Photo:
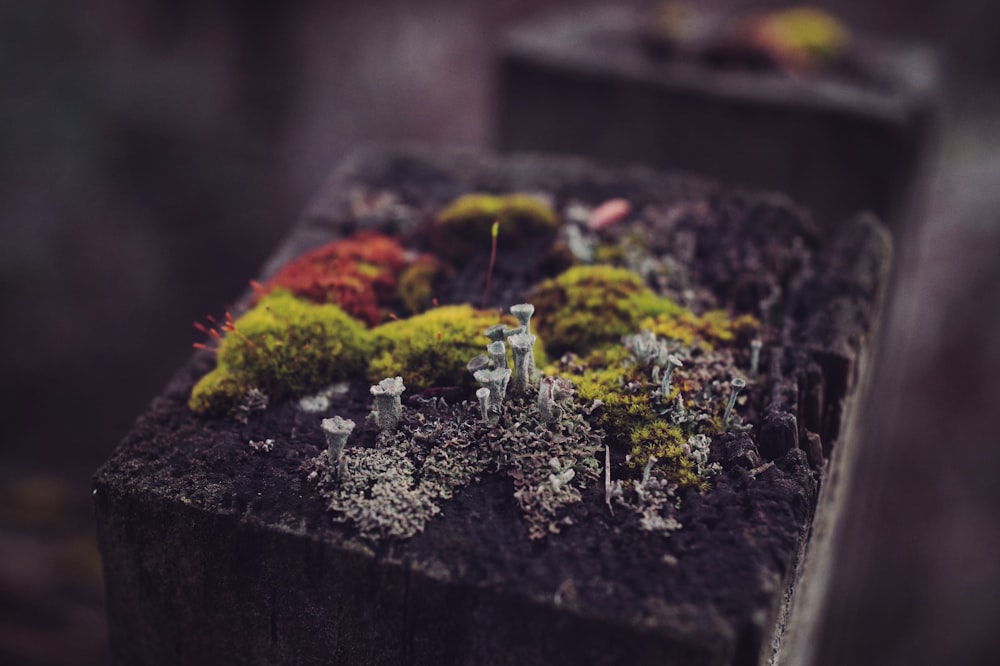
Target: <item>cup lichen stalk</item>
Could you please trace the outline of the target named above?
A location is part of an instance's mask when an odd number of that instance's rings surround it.
[[[402,376],[382,379],[378,384],[371,386],[370,392],[374,399],[374,407],[372,413],[380,435],[387,435],[395,432],[402,414],[401,396],[405,389]]]
[[[321,427],[327,440],[329,460],[331,465],[337,470],[338,475],[342,475],[345,446],[355,427],[355,421],[338,416],[321,420]]]
[[[496,341],[487,345],[487,351],[492,364],[494,368],[504,368],[508,367],[508,363],[506,350],[507,348],[505,343],[501,341]]]
[[[490,422],[491,420],[489,405],[490,390],[486,387],[481,387],[476,392],[476,396],[479,402],[484,422]]]
[[[739,393],[746,385],[746,381],[742,378],[736,377],[731,380],[731,391],[729,399],[723,418],[723,428],[728,430],[730,419]]]
[[[666,356],[666,366],[661,379],[661,400],[666,401],[668,398],[671,385],[672,376],[676,368],[683,367],[683,364],[679,357],[673,354]]]
[[[514,389],[516,393],[521,394],[527,393],[532,382],[533,361],[533,348],[537,338],[533,335],[526,333],[520,333],[509,338],[514,357]]]
[[[480,370],[474,373],[475,380],[480,383],[482,387],[488,389],[487,406],[490,423],[497,422],[502,411],[508,383],[511,377],[511,371],[507,368],[495,368],[487,370]]]
[[[543,423],[550,427],[556,422],[561,414],[561,409],[556,402],[555,387],[556,389],[556,377],[545,376],[540,379],[538,394],[538,407]]]
[[[751,352],[749,373],[751,378],[755,378],[758,373],[759,369],[760,354],[762,346],[762,341],[758,338],[754,338],[750,344]]]
[[[507,336],[506,334],[509,328],[506,324],[500,323],[492,326],[483,331],[483,335],[488,338],[492,342],[501,342],[505,340]]]

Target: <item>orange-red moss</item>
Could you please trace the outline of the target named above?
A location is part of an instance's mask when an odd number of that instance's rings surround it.
[[[405,250],[396,240],[374,232],[362,232],[353,236],[332,242],[304,254],[287,264],[261,288],[258,298],[280,288],[313,302],[335,304],[349,314],[373,327],[384,320],[385,310],[396,303],[398,275],[407,262]]]

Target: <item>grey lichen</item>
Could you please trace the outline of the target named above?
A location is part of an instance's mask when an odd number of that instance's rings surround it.
[[[658,337],[649,330],[644,330],[636,334],[624,336],[621,342],[629,352],[637,364],[644,367],[660,367],[664,366],[671,351],[668,341]]]
[[[537,406],[543,424],[550,426],[558,422],[567,408],[559,404],[571,398],[575,393],[571,382],[562,378],[544,376],[540,379],[537,397]]]
[[[493,368],[508,368],[509,366],[507,358],[507,349],[506,344],[502,341],[496,341],[487,345],[487,351]]]
[[[381,435],[390,434],[396,430],[402,411],[401,395],[406,390],[401,376],[386,378],[370,388],[370,392],[374,399],[374,406],[370,416],[375,422]]]
[[[542,426],[541,417],[535,404],[517,401],[507,422],[494,430],[487,442],[504,471],[514,479],[516,499],[527,523],[529,538],[538,539],[550,533],[558,533],[567,520],[559,518],[560,509],[581,500],[580,489],[600,478],[600,465],[595,454],[603,448],[601,433],[592,429],[582,415],[566,409],[557,422],[547,427]]]
[[[231,415],[234,420],[242,424],[248,424],[250,415],[255,412],[267,410],[269,402],[268,396],[262,391],[256,387],[252,387],[243,394],[237,404],[232,408]]]
[[[455,419],[451,413],[430,417],[410,409],[403,413],[397,430],[388,435],[380,448],[357,447],[346,450],[338,472],[327,450],[306,464],[306,468],[338,520],[355,525],[363,538],[373,541],[389,538],[406,539],[423,530],[427,522],[440,512],[440,503],[451,498],[455,490],[468,484],[485,470],[487,460],[479,455],[471,438],[462,434],[469,426],[464,411],[468,405],[447,407],[449,412],[461,413],[462,419]]]
[[[345,450],[339,474],[326,450],[306,465],[310,480],[315,482],[339,520],[353,523],[365,539],[407,538],[423,530],[427,522],[440,512],[441,503],[486,472],[504,474],[514,480],[515,498],[523,514],[530,538],[537,539],[559,531],[568,521],[559,515],[564,507],[581,500],[580,490],[600,476],[600,466],[594,454],[602,448],[601,433],[592,429],[582,416],[568,409],[554,422],[543,428],[540,412],[533,401],[511,400],[505,413],[495,423],[480,419],[481,405],[469,401],[429,414],[411,408],[402,413],[397,430],[385,437],[380,448],[354,447]]]
[[[655,458],[651,458],[650,463],[645,466],[642,479],[627,485],[620,480],[612,481],[606,494],[606,499],[609,503],[613,500],[620,507],[636,515],[641,530],[667,534],[682,528],[682,524],[673,516],[677,486],[652,472]]]
[[[763,342],[759,338],[755,338],[750,342],[751,352],[749,372],[749,376],[755,379],[759,371],[760,354]]]
[[[720,463],[710,463],[709,459],[711,440],[706,434],[697,434],[688,438],[686,443],[682,447],[684,454],[694,462],[696,467],[696,472],[699,476],[707,478],[712,476],[722,470]]]
[[[489,422],[490,420],[489,399],[490,393],[489,389],[485,387],[481,387],[475,392],[480,406],[483,419],[484,422]]]
[[[568,224],[565,229],[567,247],[569,251],[578,262],[585,264],[590,264],[594,262],[596,250],[596,243],[581,231],[580,227],[575,224]]]
[[[468,361],[467,366],[468,371],[474,375],[477,371],[489,369],[492,367],[492,360],[490,356],[486,354],[481,354],[474,357]]]
[[[746,381],[742,378],[736,377],[731,380],[731,392],[724,415],[722,420],[724,428],[729,428],[730,420],[739,392],[746,386]]]
[[[683,367],[683,363],[677,355],[673,354],[669,354],[666,358],[666,367],[662,375],[660,393],[662,401],[668,400],[672,377],[675,369]]]
[[[506,396],[507,388],[512,372],[506,368],[495,368],[486,370],[480,370],[473,374],[477,382],[484,388],[488,389],[489,393],[487,407],[491,422],[496,422],[503,411],[503,406]]]
[[[506,338],[506,332],[511,329],[506,325],[501,323],[491,326],[482,333],[486,337],[492,342],[503,342]]]
[[[509,338],[514,357],[514,392],[522,395],[527,393],[534,382],[533,348],[537,338],[529,333],[520,333]]]
[[[249,447],[255,452],[269,453],[273,450],[275,443],[274,439],[269,438],[264,440],[249,440]]]
[[[510,314],[514,316],[517,319],[525,334],[530,334],[530,321],[535,310],[534,305],[527,303],[521,303],[510,307]]]
[[[337,416],[331,418],[323,419],[321,423],[321,428],[326,438],[329,460],[338,470],[342,471],[343,463],[343,455],[346,444],[355,427],[355,421]]]

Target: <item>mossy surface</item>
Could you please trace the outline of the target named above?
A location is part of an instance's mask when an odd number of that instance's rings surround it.
[[[665,302],[661,314],[641,319],[642,334],[619,336],[617,343],[606,344],[581,357],[571,353],[546,369],[547,374],[562,374],[574,382],[581,402],[601,405],[591,416],[595,424],[606,432],[609,441],[629,448],[630,464],[635,471],[641,471],[652,456],[656,458],[656,466],[670,482],[683,486],[704,484],[705,469],[696,465],[686,444],[690,436],[720,433],[723,429],[719,415],[723,407],[727,383],[735,371],[730,347],[744,344],[757,329],[757,320],[748,316],[730,318],[725,312],[716,311],[700,316],[666,299],[659,299]],[[683,366],[674,370],[666,392],[661,381],[670,355],[684,357]],[[602,269],[601,277],[619,276],[617,294],[623,282],[636,291],[641,284],[626,271],[610,272]],[[592,320],[606,326],[609,320],[600,307],[590,313]],[[627,321],[618,320],[614,325],[623,326]],[[597,283],[588,282],[587,289]]]
[[[432,238],[437,252],[450,259],[456,260],[489,250],[492,240],[492,227],[495,222],[499,222],[499,236],[504,247],[513,247],[530,243],[545,234],[553,234],[561,224],[559,217],[549,205],[539,198],[528,194],[512,194],[500,195],[480,193],[475,193],[461,196],[443,209],[435,218]]]
[[[808,73],[842,58],[850,44],[850,33],[841,21],[828,12],[812,7],[794,7],[768,13],[750,20],[752,36],[757,45],[782,65],[796,73]]]
[[[699,344],[709,351],[718,345],[746,345],[759,327],[759,322],[752,315],[741,315],[733,318],[724,310],[714,310],[698,316],[686,308],[681,308],[677,311],[643,319],[637,329],[649,331],[658,337],[679,342],[684,345]]]
[[[684,310],[671,300],[658,296],[642,282],[641,277],[625,269],[608,266],[575,266],[556,277],[543,282],[536,287],[529,300],[536,306],[535,322],[538,333],[545,341],[548,354],[557,356],[570,351],[582,355],[602,346],[619,341],[622,336],[639,330],[642,320],[661,315],[676,315]]]
[[[656,457],[655,469],[669,481],[680,486],[702,486],[704,481],[696,473],[694,463],[688,459],[683,447],[687,437],[695,432],[694,428],[684,427],[671,421],[667,414],[670,403],[680,392],[675,383],[665,401],[659,392],[659,385],[651,380],[649,368],[639,363],[624,345],[614,345],[593,352],[584,359],[566,358],[546,368],[547,374],[559,374],[571,380],[577,389],[579,400],[585,404],[601,403],[591,416],[595,426],[605,431],[606,441],[628,452],[631,469],[638,475],[652,456]]]
[[[422,254],[403,269],[399,276],[397,289],[402,307],[407,314],[415,314],[428,309],[433,306],[436,286],[452,275],[452,271],[442,262],[430,254]]]
[[[310,303],[284,291],[276,291],[260,299],[256,306],[230,325],[217,350],[217,367],[200,380],[193,389],[189,404],[191,410],[201,414],[223,414],[235,407],[240,397],[252,388],[257,388],[274,399],[303,394],[334,381],[356,377],[364,371],[371,347],[371,336],[362,323],[351,317],[336,305]]]
[[[730,317],[725,311],[713,311],[699,315],[668,298],[659,296],[644,284],[641,277],[625,269],[602,265],[574,267],[538,285],[531,295],[531,301],[536,307],[535,319],[538,333],[545,340],[547,352],[553,357],[568,352],[584,355],[603,346],[619,342],[623,336],[647,329],[657,336],[687,345],[698,342],[710,348],[717,343],[729,343],[746,338],[757,326],[757,321],[751,316]]]
[[[630,465],[636,470],[643,470],[651,458],[655,458],[655,464],[668,480],[682,487],[687,486],[704,487],[706,480],[699,476],[696,464],[684,449],[688,437],[680,427],[660,418],[660,419],[642,424],[634,429],[629,436],[631,447],[630,454]]]
[[[193,388],[188,404],[191,410],[198,414],[216,416],[226,415],[234,412],[238,404],[246,393],[255,386],[245,375],[233,373],[230,369],[217,368],[203,376]]]
[[[389,322],[371,330],[374,350],[367,372],[370,380],[377,381],[385,377],[402,376],[408,391],[415,392],[437,386],[456,386],[472,390],[476,383],[466,367],[470,359],[484,352],[488,340],[483,334],[483,330],[502,322],[514,327],[518,324],[511,316],[501,318],[497,311],[479,311],[468,305],[454,305],[435,308],[409,318]]]

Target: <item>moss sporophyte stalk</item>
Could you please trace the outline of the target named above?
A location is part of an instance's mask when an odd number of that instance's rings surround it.
[[[458,246],[466,240],[479,245],[499,226],[513,244],[560,244],[561,221],[551,206],[533,196],[475,194],[460,198],[429,219],[425,235],[397,239],[367,231],[330,243],[296,258],[256,290],[256,298],[246,313],[204,330],[210,340],[198,346],[215,352],[216,367],[196,382],[189,400],[190,410],[204,417],[231,417],[253,426],[258,413],[321,390],[324,400],[302,400],[321,422],[322,452],[306,464],[306,472],[338,520],[353,526],[363,540],[404,539],[421,531],[455,493],[486,475],[508,475],[530,539],[555,534],[572,524],[567,507],[595,496],[619,520],[634,520],[641,529],[666,533],[682,528],[674,517],[682,492],[708,492],[719,465],[710,461],[711,442],[728,429],[743,428],[735,387],[744,388],[751,340],[760,333],[755,319],[719,311],[696,313],[650,287],[639,274],[611,265],[577,265],[555,275],[540,274],[524,303],[508,303],[508,314],[460,303],[438,306],[433,293],[456,275],[469,273]],[[758,373],[759,344],[748,372]],[[371,414],[357,412],[357,401],[368,402]],[[446,250],[441,246],[443,233],[455,240]],[[342,381],[340,392],[327,388]],[[433,252],[419,251],[428,242]]]

